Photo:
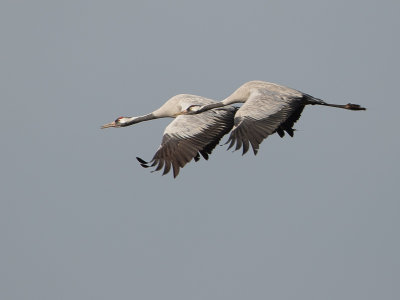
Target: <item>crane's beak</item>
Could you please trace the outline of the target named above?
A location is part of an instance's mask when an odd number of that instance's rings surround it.
[[[116,124],[114,120],[113,122],[105,124],[106,125],[101,126],[101,129],[103,129],[111,127],[116,127]]]

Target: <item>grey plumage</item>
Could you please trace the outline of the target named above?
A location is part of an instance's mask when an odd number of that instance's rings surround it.
[[[235,150],[243,149],[243,155],[247,152],[251,144],[254,154],[257,154],[261,142],[270,135],[276,132],[282,137],[287,133],[292,137],[294,133],[293,125],[300,117],[303,110],[306,105],[321,105],[353,110],[364,110],[366,109],[356,104],[349,103],[345,105],[329,104],[317,98],[293,89],[273,83],[258,81],[251,81],[244,84],[228,97],[222,101],[203,106],[195,112],[188,112],[195,114],[204,112],[208,110],[236,103],[244,103],[235,115],[233,128],[227,143],[229,143],[229,149],[235,146]]]
[[[252,147],[254,154],[258,152],[260,144],[270,135],[276,133],[283,137],[286,133],[293,137],[294,131],[293,126],[300,117],[305,105],[319,105],[328,106],[351,110],[366,110],[359,105],[349,103],[345,105],[331,104],[294,89],[272,83],[260,81],[251,81],[244,84],[225,99],[219,102],[199,96],[184,94],[174,96],[158,109],[147,115],[135,117],[121,117],[110,123],[103,125],[102,128],[115,127],[125,127],[141,122],[164,117],[172,117],[176,119],[165,128],[161,144],[151,160],[146,162],[143,158],[136,157],[143,168],[153,167],[155,172],[163,169],[163,175],[168,173],[172,168],[174,178],[179,174],[180,169],[192,160],[198,161],[201,156],[206,160],[224,135],[231,131],[228,141],[228,149],[234,147],[235,151],[242,148],[244,155]],[[239,109],[230,105],[235,103],[244,103]]]
[[[186,112],[188,107],[205,105],[215,103],[213,100],[194,95],[182,94],[173,97],[157,110],[147,115],[139,117],[119,118],[113,122],[103,125],[102,128],[115,127],[125,127],[140,122],[163,117],[172,117],[176,118],[165,128],[161,144],[152,159],[148,162],[141,158],[136,157],[140,164],[145,168],[154,167],[154,171],[159,171],[163,169],[163,175],[167,174],[172,168],[174,178],[178,175],[180,169],[193,159],[197,162],[202,157],[207,160],[215,147],[224,135],[230,131],[233,126],[233,120],[236,109],[230,106],[214,109],[198,115],[181,115]]]

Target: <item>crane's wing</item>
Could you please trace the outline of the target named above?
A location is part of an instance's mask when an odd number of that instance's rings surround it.
[[[243,155],[249,150],[249,144],[251,144],[254,154],[257,154],[261,142],[270,135],[276,132],[283,138],[285,131],[291,136],[293,136],[293,125],[300,117],[305,105],[304,99],[301,93],[290,95],[284,95],[266,90],[256,90],[251,93],[248,99],[237,112],[234,119],[234,126],[227,143],[229,143],[228,150],[236,144],[235,151],[243,147]]]
[[[159,171],[164,167],[163,175],[167,174],[170,170],[172,165],[174,179],[178,174],[180,169],[193,159],[197,162],[200,158],[200,154],[207,160],[212,151],[224,135],[230,131],[233,126],[234,116],[236,109],[231,106],[212,110],[196,115],[181,115],[177,117],[165,129],[161,144],[151,161],[147,162],[142,159],[137,157],[138,160],[143,167],[155,167],[154,171]]]

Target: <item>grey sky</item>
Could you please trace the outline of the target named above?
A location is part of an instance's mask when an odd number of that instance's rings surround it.
[[[398,100],[400,4],[396,1],[307,1],[3,1],[0,5],[1,159],[0,220],[0,299],[7,299],[284,299],[400,299],[399,178]],[[294,138],[270,137],[262,144],[258,156],[234,154],[218,146],[209,160],[187,165],[176,180],[141,168],[134,156],[150,159],[160,143],[163,130],[170,120],[157,120],[122,129],[102,131],[99,126],[120,116],[140,115],[153,111],[177,93],[194,93],[220,101],[244,82],[255,79],[277,82],[334,103],[358,103],[368,108],[367,112],[354,112],[322,107],[307,107],[298,123]]]

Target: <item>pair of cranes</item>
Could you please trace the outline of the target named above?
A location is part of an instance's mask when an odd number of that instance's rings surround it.
[[[286,133],[293,137],[294,130],[293,125],[300,117],[305,105],[320,105],[352,110],[366,110],[359,105],[349,103],[345,105],[330,104],[300,91],[273,83],[261,81],[251,81],[242,85],[227,98],[219,102],[199,96],[187,94],[182,94],[174,96],[158,109],[144,116],[132,117],[120,117],[111,123],[105,124],[101,128],[117,127],[116,128],[129,126],[140,122],[167,117],[175,118],[165,129],[161,144],[150,162],[137,157],[138,162],[145,168],[154,167],[154,171],[159,171],[164,168],[163,175],[168,173],[172,166],[174,178],[178,175],[180,169],[193,159],[198,162],[200,155],[206,160],[224,135],[231,132],[227,142],[229,144],[228,149],[235,147],[235,150],[243,149],[243,155],[247,152],[251,144],[253,152],[257,154],[261,142],[270,135],[276,133],[282,138]],[[231,105],[235,103],[243,103],[240,109]]]

